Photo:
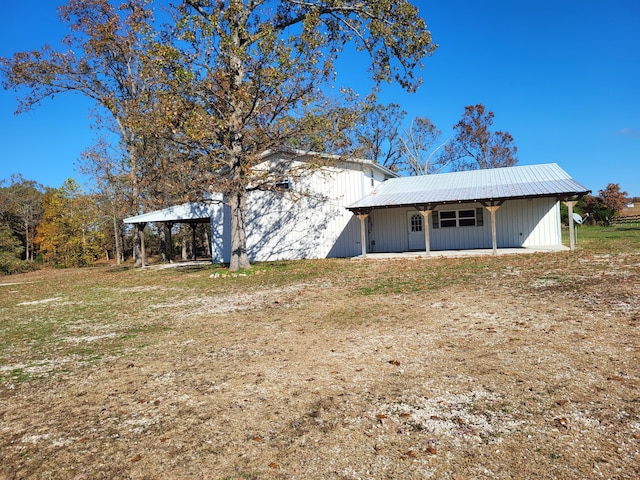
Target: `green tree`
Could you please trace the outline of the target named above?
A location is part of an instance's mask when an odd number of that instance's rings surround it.
[[[14,235],[12,230],[4,224],[0,224],[0,274],[10,274],[19,272],[26,269],[26,262],[22,261],[21,258],[24,248],[18,238]]]
[[[443,156],[439,159],[440,166],[450,166],[452,170],[457,171],[514,166],[517,162],[517,148],[514,143],[513,137],[507,132],[497,131],[492,133],[491,128],[493,124],[494,113],[488,110],[481,104],[466,106],[461,120],[454,127],[454,138],[446,145]]]
[[[20,236],[22,241],[25,260],[34,261],[36,253],[34,246],[35,229],[39,222],[42,214],[43,204],[44,187],[36,182],[31,180],[26,180],[20,175],[13,175],[11,178],[11,184],[3,190],[6,197],[11,214],[11,219],[10,223],[15,232]]]

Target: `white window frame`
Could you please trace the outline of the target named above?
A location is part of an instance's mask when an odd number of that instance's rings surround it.
[[[472,227],[478,226],[477,211],[475,208],[470,208],[466,209],[448,210],[439,211],[439,228],[449,228]],[[470,212],[474,215],[471,216],[467,215],[461,216],[461,212],[467,213]],[[469,219],[474,222],[470,224]],[[445,218],[442,218],[444,214]],[[461,226],[461,220],[463,223]]]

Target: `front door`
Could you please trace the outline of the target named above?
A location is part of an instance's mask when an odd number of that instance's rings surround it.
[[[424,228],[425,228],[423,216],[419,213],[415,211],[411,211],[407,213],[408,241],[408,249],[416,251],[425,250],[426,248],[425,241]]]

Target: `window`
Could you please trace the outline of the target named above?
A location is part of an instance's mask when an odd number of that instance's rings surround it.
[[[423,231],[423,227],[422,216],[419,214],[415,214],[411,216],[411,232],[421,232]]]
[[[465,227],[466,226],[483,226],[483,208],[476,208],[474,209],[442,211],[433,211],[433,228]]]
[[[275,189],[278,190],[287,190],[291,189],[291,187],[292,183],[290,179],[286,178],[282,179],[281,179],[276,182],[275,183]]]
[[[444,211],[440,213],[440,228],[452,227],[457,227],[456,215],[456,211]]]
[[[469,210],[462,210],[458,211],[458,226],[476,226],[475,209],[471,209]]]

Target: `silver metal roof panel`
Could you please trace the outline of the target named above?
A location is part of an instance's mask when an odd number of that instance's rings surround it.
[[[193,202],[169,207],[161,210],[146,213],[124,219],[124,223],[129,224],[153,222],[184,222],[210,219],[217,205],[209,203],[199,203]]]
[[[390,179],[381,184],[370,194],[347,208],[351,209],[446,203],[463,201],[500,200],[512,198],[582,194],[590,191],[574,180],[556,164],[549,164],[509,167],[438,174]]]

